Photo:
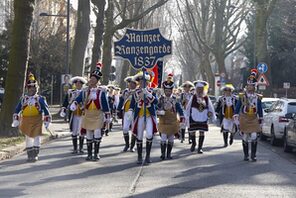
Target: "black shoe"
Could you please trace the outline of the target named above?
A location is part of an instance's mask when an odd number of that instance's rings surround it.
[[[229,145],[232,145],[233,143],[233,134],[231,132],[230,136]]]
[[[137,149],[138,157],[137,164],[142,164],[143,163],[142,152],[143,142],[138,140],[137,141]]]
[[[167,149],[167,159],[172,159],[171,153],[173,146],[174,143],[172,142],[168,142]]]
[[[224,146],[225,147],[229,146],[228,145],[228,141],[227,143],[228,139],[228,132],[223,132]]]
[[[183,143],[185,139],[185,129],[181,129],[181,143]]]
[[[133,134],[131,137],[130,151],[131,152],[135,152],[134,145],[135,147],[136,139],[136,138]]]
[[[27,152],[27,162],[33,162],[33,154],[34,150],[33,152],[33,147],[29,147],[31,148],[26,148]]]
[[[83,149],[84,141],[84,136],[79,136],[79,154],[83,154],[84,153]]]
[[[243,150],[244,154],[244,161],[249,161],[249,152],[248,149],[249,151],[248,146],[248,142],[242,141]]]
[[[150,160],[150,155],[152,144],[152,140],[154,139],[146,139],[146,152],[145,163],[148,164],[152,163],[151,158]]]
[[[199,141],[197,153],[199,154],[203,154],[203,150],[202,149],[205,136],[199,136]]]
[[[77,140],[78,140],[77,136],[73,135],[72,136],[72,140],[73,150],[72,154],[77,154],[78,153],[77,148]]]
[[[94,154],[93,161],[101,160],[100,159],[99,152],[101,139],[95,139],[94,146]]]
[[[39,160],[39,147],[35,146],[33,148],[32,157],[32,161],[35,162]]]
[[[195,135],[191,135],[189,136],[192,142],[192,144],[190,150],[192,152],[196,151],[195,150],[196,144],[196,136]]]
[[[163,160],[165,159],[166,147],[166,142],[161,142],[161,154],[160,159]]]
[[[251,159],[253,162],[257,161],[256,156],[257,144],[257,140],[256,142],[252,142],[251,145]]]
[[[128,134],[124,134],[125,146],[123,150],[123,152],[127,152],[129,148],[129,134],[127,133]]]
[[[93,141],[91,140],[87,140],[87,148],[88,156],[86,157],[86,161],[91,161],[92,159],[92,153]]]

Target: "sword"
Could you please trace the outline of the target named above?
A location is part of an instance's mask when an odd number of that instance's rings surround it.
[[[52,132],[49,128],[45,128],[47,132],[49,132],[52,138],[57,138],[58,136],[58,135]]]

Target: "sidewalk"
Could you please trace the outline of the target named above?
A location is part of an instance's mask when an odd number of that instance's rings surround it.
[[[70,136],[69,127],[68,123],[64,122],[63,118],[59,118],[59,115],[57,115],[59,111],[60,106],[53,106],[49,108],[53,118],[53,120],[49,127],[49,128],[54,134],[54,136],[51,136],[49,132],[47,132],[44,127],[43,129],[42,144],[44,144],[56,139],[65,137]],[[24,151],[25,147],[25,141],[21,143],[14,146],[7,147],[0,150],[0,160],[10,159],[11,158],[18,154],[22,153]]]

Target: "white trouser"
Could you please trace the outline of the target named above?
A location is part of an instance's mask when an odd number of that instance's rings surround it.
[[[86,133],[87,140],[93,140],[95,138],[96,139],[100,139],[102,137],[101,134],[101,129],[97,129],[95,130],[87,130]]]
[[[242,138],[243,141],[248,142],[256,142],[257,140],[257,133],[255,132],[251,133],[243,133]]]
[[[140,117],[138,120],[137,133],[137,139],[139,140],[143,140],[144,132],[145,129],[146,131],[146,138],[148,139],[152,139],[153,137],[153,124],[151,116],[147,117],[146,118],[146,127],[144,121],[144,117]]]
[[[173,143],[174,141],[174,134],[168,136],[167,134],[163,133],[161,133],[161,140],[162,142],[166,142],[168,139],[168,143],[169,142]]]
[[[124,134],[128,134],[128,133],[130,129],[131,124],[132,126],[132,121],[129,117],[127,113],[124,113],[123,126],[123,132]]]
[[[82,117],[80,116],[74,115],[72,119],[72,134],[73,136],[77,136],[80,135],[81,125]]]
[[[27,135],[25,140],[26,142],[26,148],[35,147],[40,147],[41,143],[41,136],[37,136],[33,138],[32,138],[28,136]]]

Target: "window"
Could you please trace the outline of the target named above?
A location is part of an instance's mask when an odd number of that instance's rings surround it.
[[[296,113],[296,102],[289,102],[288,104],[287,113]]]

